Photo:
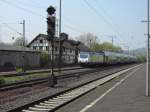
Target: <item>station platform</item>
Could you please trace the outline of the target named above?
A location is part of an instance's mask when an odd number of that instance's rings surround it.
[[[112,90],[107,91],[104,95],[103,93],[103,97],[101,96],[94,101],[89,105],[88,105],[79,112],[150,112],[150,97],[147,97],[145,94],[145,85],[146,75],[145,77],[146,71],[146,65],[142,65],[142,66],[135,70],[134,72],[130,73],[129,74],[131,75],[115,87],[113,88],[109,88]]]

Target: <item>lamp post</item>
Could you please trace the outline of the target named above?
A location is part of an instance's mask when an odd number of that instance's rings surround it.
[[[54,45],[55,31],[55,27],[56,23],[55,25],[56,21],[55,12],[56,11],[54,7],[53,6],[49,6],[47,9],[48,16],[47,19],[47,29],[48,39],[51,43],[51,49],[52,47],[51,52],[51,75],[50,82],[50,86],[52,87],[56,86],[54,85],[57,84],[57,80],[54,74]]]

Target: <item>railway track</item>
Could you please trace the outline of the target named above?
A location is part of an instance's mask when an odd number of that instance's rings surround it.
[[[50,77],[45,77],[43,78],[34,79],[30,80],[24,81],[13,83],[8,84],[0,85],[0,91],[4,91],[20,88],[30,86],[38,84],[45,83],[49,81]],[[91,70],[81,71],[70,73],[65,74],[61,75],[57,75],[56,77],[58,81],[59,80],[72,77],[79,77],[83,75],[96,72],[105,70],[110,68],[112,67],[101,67],[103,68],[89,69]]]
[[[18,76],[27,75],[39,73],[47,73],[51,72],[51,69],[46,69],[44,70],[34,70],[28,71],[24,73],[18,73],[14,71],[12,72],[0,72],[0,76],[5,77],[11,77]],[[64,68],[60,71],[64,71],[75,70],[80,69],[84,69],[86,68],[82,67],[76,66],[78,67]],[[58,72],[59,70],[58,69],[54,69],[54,72]]]
[[[54,96],[52,96],[42,99],[38,101],[33,102],[29,104],[18,108],[7,112],[52,112],[56,110],[66,104],[72,101],[85,94],[94,89],[98,86],[105,83],[110,80],[111,80],[116,77],[129,71],[140,66],[141,65],[136,65],[138,66],[131,67],[127,69],[127,68],[116,72],[96,79],[85,83],[76,87],[69,89],[58,94]]]
[[[39,78],[29,80],[18,82],[7,84],[0,85],[0,92],[3,91],[5,91],[15,89],[26,87],[38,84],[40,84],[48,82],[50,79],[50,75],[49,77]],[[62,75],[58,75],[56,76],[57,80],[58,80],[74,77],[78,77],[76,78],[83,76],[81,75],[85,75],[91,73],[95,73],[101,71],[112,69],[112,67],[116,68],[115,67],[117,66],[115,64],[115,66],[104,67],[98,68],[100,67],[84,71],[80,71],[76,72],[76,71],[69,73],[64,74]]]

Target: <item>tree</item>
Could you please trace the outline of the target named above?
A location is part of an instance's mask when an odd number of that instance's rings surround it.
[[[92,48],[92,45],[96,44],[98,40],[98,37],[94,35],[91,33],[88,33],[81,35],[78,37],[77,38],[78,40],[84,43],[87,47]]]
[[[118,46],[116,46],[111,43],[107,42],[101,43],[98,41],[98,37],[92,34],[92,33],[88,33],[86,34],[80,35],[77,39],[82,42],[88,47],[92,50],[95,51],[106,51],[121,52],[122,50],[122,48]]]
[[[113,45],[114,44],[107,42],[105,42],[101,44],[101,46],[102,50],[111,51],[118,52],[122,51],[121,47]]]
[[[136,56],[138,61],[141,62],[146,62],[146,55],[141,54],[137,54]]]
[[[13,44],[13,45],[18,46],[23,46],[24,40],[22,37],[18,37],[20,38],[16,38]],[[28,42],[26,41],[28,40],[25,40],[25,44],[26,46]]]

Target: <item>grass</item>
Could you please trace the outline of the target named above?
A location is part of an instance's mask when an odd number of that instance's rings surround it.
[[[41,74],[37,73],[36,74],[22,75],[23,76],[19,75],[21,76],[7,77],[1,76],[0,79],[0,84],[8,84],[17,82],[29,80],[33,79],[40,78],[44,77],[49,76],[49,73],[39,73]]]

